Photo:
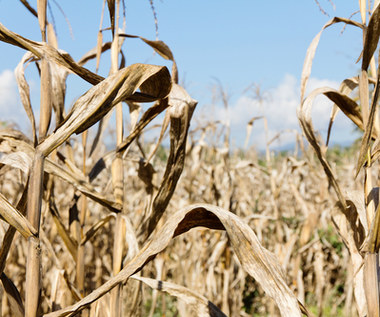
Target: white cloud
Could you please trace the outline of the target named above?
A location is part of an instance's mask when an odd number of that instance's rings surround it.
[[[13,71],[9,70],[5,70],[0,73],[0,106],[1,112],[0,120],[3,121],[15,124],[20,127],[23,131],[28,130],[24,128],[28,124],[27,117],[20,101],[17,85],[14,75]]]
[[[224,109],[219,112],[217,119],[222,120],[229,118],[231,129],[231,136],[235,144],[239,146],[243,145],[246,135],[246,125],[251,118],[258,116],[263,116],[267,119],[268,125],[268,141],[281,131],[286,130],[295,130],[300,131],[296,110],[300,101],[300,85],[296,78],[292,75],[286,75],[280,84],[276,87],[268,91],[267,97],[261,101],[245,96],[240,97],[235,104],[231,105],[227,114]],[[321,133],[325,140],[332,104],[325,96],[316,97],[313,108],[312,115],[314,127]],[[347,143],[354,140],[353,131],[353,123],[340,113],[334,123],[331,138],[332,143]],[[249,144],[261,149],[265,148],[266,141],[264,124],[264,120],[258,120],[254,122]],[[339,87],[339,83],[328,80],[311,78],[308,85],[307,94],[314,89],[327,86],[335,89]],[[295,133],[283,133],[280,138],[273,146],[287,146],[294,142],[295,138]]]

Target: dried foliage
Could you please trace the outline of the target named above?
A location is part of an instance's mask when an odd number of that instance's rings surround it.
[[[247,148],[254,121],[265,118],[255,117],[248,121],[245,150],[233,152],[229,147],[229,125],[211,121],[202,126],[191,125],[197,103],[178,83],[178,72],[173,53],[165,43],[125,34],[119,25],[120,1],[104,1],[104,8],[108,8],[110,28],[103,28],[103,8],[96,46],[77,62],[59,48],[55,34],[46,17],[47,1],[37,1],[37,10],[24,0],[22,4],[38,18],[42,42],[27,39],[0,25],[0,40],[27,51],[15,70],[22,104],[31,123],[31,137],[11,128],[0,130],[0,226],[1,316],[156,316],[249,316],[253,315],[312,316],[379,316],[378,255],[380,244],[377,175],[377,160],[379,154],[377,106],[379,85],[379,71],[374,58],[380,34],[378,25],[379,7],[372,8],[368,23],[365,1],[360,1],[362,23],[342,18],[334,18],[326,24],[312,42],[306,55],[301,84],[301,104],[298,110],[299,122],[310,147],[306,148],[298,134],[294,153],[273,155],[268,144],[265,156]],[[320,88],[304,98],[313,59],[323,30],[336,23],[345,23],[363,29],[364,37],[361,72],[359,76],[343,80],[340,89]],[[315,97],[321,93],[333,102],[328,139],[337,113],[340,109],[363,133],[361,144],[348,150],[328,149],[313,128],[311,112]],[[126,65],[122,45],[127,38],[138,38],[172,64],[172,72],[163,66],[142,64]],[[36,64],[40,71],[41,90],[40,119],[35,118],[25,73],[29,64]],[[78,98],[69,111],[65,109],[66,80],[68,75],[80,77],[94,86]],[[111,111],[116,111],[116,146],[106,149],[104,136]],[[159,138],[154,144],[144,143],[144,135],[160,114],[164,114]],[[97,74],[102,54],[111,50],[110,72],[106,78]],[[224,107],[228,108],[228,97],[219,84],[219,90]],[[85,63],[96,58],[95,72],[85,68]],[[111,32],[112,41],[103,43],[103,32]],[[129,132],[124,126],[124,118],[130,119]],[[162,146],[168,129],[170,139]]]

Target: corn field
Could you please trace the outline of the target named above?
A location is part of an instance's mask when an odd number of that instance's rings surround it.
[[[104,0],[96,45],[77,61],[59,47],[54,27],[47,19],[47,0],[37,0],[37,8],[25,0],[20,0],[39,25],[42,39],[37,42],[15,33],[0,23],[0,41],[26,53],[14,69],[21,101],[30,122],[30,136],[9,125],[0,130],[0,287],[2,316],[261,316],[380,316],[379,283],[380,212],[379,207],[379,116],[377,109],[380,86],[379,52],[377,48],[380,35],[380,7],[377,2],[359,0],[360,21],[336,17],[330,20],[312,40],[306,54],[301,79],[300,103],[297,114],[302,133],[296,134],[294,151],[275,155],[268,142],[265,154],[254,149],[236,150],[230,146],[229,125],[218,122],[195,123],[197,103],[179,83],[177,65],[172,51],[164,42],[124,33],[125,23],[120,0]],[[360,72],[342,81],[339,90],[324,87],[305,93],[319,41],[325,29],[337,23],[362,30],[363,51],[359,59]],[[122,44],[129,37],[141,41],[172,65],[171,70],[166,67],[141,63],[126,65]],[[339,110],[350,119],[362,135],[350,148],[329,147],[330,131]],[[328,137],[325,142],[313,127],[312,108],[319,105],[313,100],[322,94],[332,102]],[[92,85],[69,108],[65,101],[67,76],[77,76]],[[35,117],[25,72],[33,65],[37,67],[40,80],[39,118]],[[97,73],[106,51],[110,53],[110,68],[107,78]],[[146,142],[144,136],[154,124],[162,131],[154,143]],[[114,146],[110,148],[105,145],[110,123],[114,125]],[[256,117],[246,122],[248,141],[254,120],[264,119]],[[112,32],[112,42],[103,41],[104,32]],[[228,108],[228,100],[220,89],[223,105]],[[88,61],[95,61],[95,69],[85,68]],[[116,122],[109,121],[112,113],[116,114]]]

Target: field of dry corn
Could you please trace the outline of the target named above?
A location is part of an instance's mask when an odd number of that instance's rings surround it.
[[[380,80],[377,45],[380,35],[380,6],[370,1],[359,0],[361,22],[343,18],[332,18],[312,41],[306,54],[301,81],[300,105],[297,113],[302,133],[296,136],[294,150],[287,152],[273,152],[269,143],[264,153],[251,149],[231,149],[229,127],[219,122],[199,123],[194,116],[197,103],[178,82],[177,66],[172,51],[164,42],[123,33],[122,0],[104,0],[97,46],[76,61],[59,47],[54,29],[46,17],[47,0],[38,0],[36,9],[27,0],[19,0],[36,18],[41,30],[41,42],[33,41],[13,32],[0,23],[0,42],[26,52],[15,71],[21,100],[32,127],[28,136],[17,127],[4,123],[0,133],[0,306],[1,316],[236,316],[379,316],[379,270],[380,224],[378,179],[379,135],[378,99]],[[364,30],[360,73],[343,81],[339,90],[323,87],[305,95],[315,53],[323,30],[338,22]],[[332,101],[331,127],[338,111],[342,111],[363,134],[350,148],[331,147],[313,128],[311,113],[315,97],[322,94]],[[141,40],[164,59],[172,61],[172,69],[162,66],[143,64],[126,65],[121,43],[131,37]],[[25,73],[29,64],[37,65],[40,77],[40,117],[36,118],[31,104],[30,91]],[[76,76],[93,85],[69,109],[65,102],[67,76]],[[111,57],[109,75],[105,78],[97,73],[102,54],[108,51]],[[144,134],[153,124],[159,124],[161,132],[154,143],[145,142]],[[113,126],[114,147],[108,146],[110,115],[116,112],[116,122]],[[112,32],[112,42],[103,41],[103,32]],[[96,69],[86,69],[86,62],[96,60]],[[247,123],[248,140],[254,118]]]

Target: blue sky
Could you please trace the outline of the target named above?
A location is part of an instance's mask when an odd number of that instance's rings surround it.
[[[335,16],[348,17],[358,9],[358,1],[333,0],[334,6],[327,0],[319,0],[320,4],[329,16],[323,14],[314,0],[264,1],[247,0],[233,1],[213,1],[155,0],[154,5],[158,20],[159,39],[163,41],[171,48],[179,68],[180,80],[193,98],[200,102],[194,120],[225,119],[227,114],[231,122],[233,144],[240,145],[244,142],[246,124],[252,116],[263,115],[267,116],[270,135],[285,129],[296,129],[298,125],[295,112],[299,98],[299,81],[307,48],[313,38],[327,21]],[[313,66],[311,88],[326,85],[337,87],[342,80],[356,75],[359,67],[355,62],[360,54],[362,42],[361,30],[348,26],[342,35],[343,24],[339,24],[328,29],[323,33]],[[57,31],[60,48],[68,52],[77,60],[96,44],[102,5],[102,1],[88,0],[66,1],[49,1]],[[2,119],[14,120],[20,124],[25,120],[12,73],[24,53],[21,49],[0,42],[0,86]],[[7,28],[28,38],[40,41],[38,21],[17,0],[0,0],[0,22]],[[155,39],[156,33],[153,14],[148,0],[126,0],[126,33],[142,36],[149,39]],[[151,49],[137,39],[126,39],[123,48],[129,64],[139,62],[166,65],[171,65],[152,53]],[[71,75],[68,81],[67,109],[74,100],[88,89],[89,85]],[[347,143],[352,137],[352,125],[340,115],[335,128],[335,142]],[[212,90],[218,80],[230,97],[229,114],[225,113],[222,107],[212,101]],[[38,109],[39,97],[38,79],[34,67],[29,67],[27,73],[32,91],[32,103]],[[323,100],[317,113],[317,126],[322,132],[326,129],[330,105]],[[263,123],[258,122],[254,127],[250,144],[259,147],[263,146]],[[252,84],[258,86],[266,97],[260,105],[253,97],[252,92],[242,93]],[[109,55],[105,55],[102,60],[101,74],[107,77]],[[284,146],[295,137],[286,135],[278,146]],[[63,9],[72,29],[72,34],[57,4]],[[107,15],[103,23],[103,28],[109,25]],[[86,66],[93,70],[94,64],[90,63]],[[36,1],[30,1],[31,6],[36,7]],[[361,20],[357,13],[352,19]],[[111,39],[108,31],[104,39]]]

